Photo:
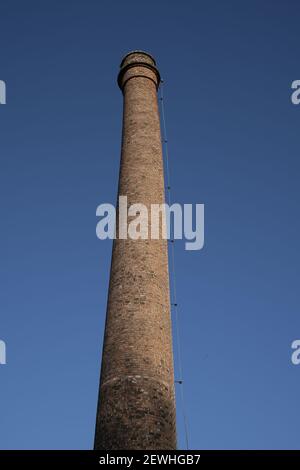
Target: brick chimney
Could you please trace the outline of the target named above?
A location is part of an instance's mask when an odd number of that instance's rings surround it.
[[[95,449],[107,450],[122,449],[176,449],[176,428],[173,361],[170,309],[167,241],[163,239],[153,240],[117,239],[113,246],[103,350],[95,439]],[[123,126],[118,196],[127,196],[129,205],[136,203],[144,203],[150,212],[150,205],[165,203],[161,137],[157,93],[160,81],[160,75],[152,55],[141,51],[134,51],[127,54],[122,60],[117,82],[123,93]]]

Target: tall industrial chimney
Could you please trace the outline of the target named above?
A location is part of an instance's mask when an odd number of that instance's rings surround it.
[[[117,238],[113,244],[112,258],[104,339],[95,439],[95,449],[107,450],[122,449],[147,449],[176,449],[176,425],[172,342],[170,308],[167,239],[118,239],[118,212],[117,208]],[[146,205],[150,215],[150,204],[163,204],[165,200],[161,136],[157,94],[160,81],[160,75],[152,55],[141,51],[133,51],[126,55],[121,63],[118,81],[124,97],[122,143],[118,196],[127,196],[128,204],[141,203]]]

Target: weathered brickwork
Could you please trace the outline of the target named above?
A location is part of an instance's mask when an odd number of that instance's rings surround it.
[[[167,240],[116,240],[113,244],[112,259],[101,373],[95,440],[95,449],[176,449],[176,431],[172,344],[170,310]],[[150,204],[164,202],[163,166],[157,92],[160,78],[154,60],[148,54],[141,52],[134,52],[127,55],[122,61],[118,81],[124,96],[122,144],[118,195],[128,196],[128,204],[143,203],[149,208]]]

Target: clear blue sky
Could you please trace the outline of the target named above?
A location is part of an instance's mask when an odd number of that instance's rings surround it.
[[[300,448],[299,413],[300,366],[291,365],[291,341],[300,338],[299,276],[300,272],[299,227],[300,177],[299,146],[300,107],[290,104],[290,82],[299,78],[299,2],[295,1],[114,1],[2,0],[0,22],[0,79],[7,82],[7,105],[0,107],[0,202],[1,206],[0,281],[0,339],[6,340],[8,365],[0,367],[0,447],[5,449],[52,448],[86,449],[92,448],[111,250],[110,242],[97,240],[95,233],[97,204],[115,201],[120,151],[122,96],[115,82],[121,57],[131,49],[144,49],[155,55],[164,81],[173,195],[177,203],[205,203],[205,247],[201,252],[185,251],[183,243],[176,243],[177,283],[184,368],[185,390],[191,448]],[[178,404],[179,446],[184,447],[181,408]]]

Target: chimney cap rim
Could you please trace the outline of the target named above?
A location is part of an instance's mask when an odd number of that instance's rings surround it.
[[[129,52],[124,56],[123,57],[121,62],[120,67],[122,67],[124,63],[128,56],[129,56],[133,54],[142,54],[147,56],[151,59],[153,60],[155,66],[156,66],[156,62],[153,56],[149,53],[142,50],[133,50]]]

